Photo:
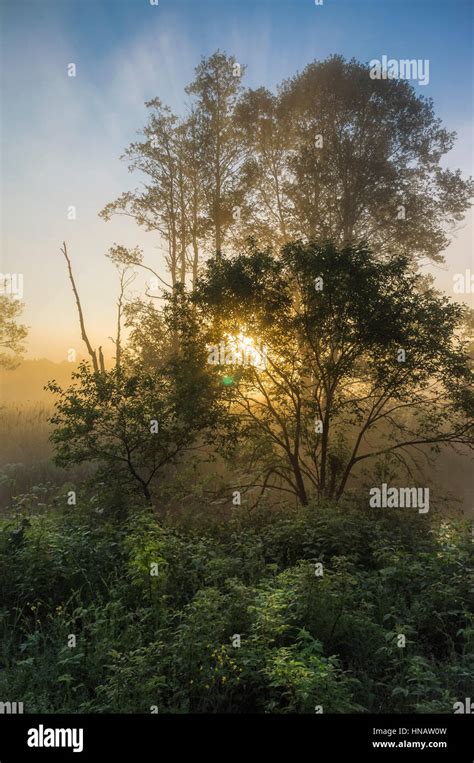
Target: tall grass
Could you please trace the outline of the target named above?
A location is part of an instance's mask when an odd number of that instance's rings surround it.
[[[13,497],[31,492],[32,488],[39,485],[45,486],[45,499],[49,498],[57,487],[72,482],[83,480],[93,473],[92,465],[82,464],[66,470],[55,465],[53,461],[54,451],[49,439],[52,428],[49,421],[54,406],[37,402],[8,404],[0,409],[0,510],[8,509]]]

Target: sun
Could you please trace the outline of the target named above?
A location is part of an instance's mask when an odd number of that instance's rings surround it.
[[[267,359],[268,349],[267,345],[259,340],[255,339],[243,331],[239,331],[239,333],[231,334],[225,334],[218,344],[208,346],[208,355],[207,362],[212,365],[240,367],[252,367],[257,370],[264,370],[267,366]]]
[[[229,335],[227,338],[228,343],[234,346],[240,350],[244,350],[255,345],[254,339],[252,337],[245,335],[242,331],[235,335]]]
[[[266,345],[241,331],[237,334],[231,334],[226,336],[226,345],[228,350],[236,365],[251,366],[257,368],[266,368],[267,349]]]

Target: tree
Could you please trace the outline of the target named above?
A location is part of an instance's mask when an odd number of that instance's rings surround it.
[[[73,375],[74,383],[65,391],[53,381],[47,388],[57,395],[56,412],[51,420],[55,428],[51,439],[56,447],[56,462],[62,466],[88,461],[98,464],[106,480],[137,488],[147,503],[151,503],[164,469],[175,463],[188,452],[201,450],[204,445],[221,437],[225,441],[226,406],[219,380],[207,362],[207,354],[196,318],[181,290],[175,290],[159,323],[162,333],[163,355],[144,362],[140,347],[121,347],[122,363],[99,373],[83,361]],[[178,350],[174,345],[173,338],[177,334],[179,338]]]
[[[338,56],[310,63],[302,72],[280,84],[275,95],[263,87],[243,91],[241,81],[245,68],[232,57],[218,50],[198,64],[194,81],[184,90],[192,99],[187,115],[178,119],[157,97],[147,103],[151,115],[143,131],[144,140],[130,144],[124,155],[130,170],[144,175],[145,188],[127,192],[101,210],[105,220],[118,213],[130,216],[149,231],[156,231],[168,249],[165,256],[172,287],[191,273],[194,288],[201,261],[205,252],[240,251],[246,238],[251,235],[260,245],[277,247],[296,238],[334,242],[337,246],[368,241],[380,257],[403,254],[415,261],[425,258],[438,262],[470,204],[474,185],[459,172],[441,168],[441,161],[453,146],[455,134],[446,130],[434,113],[432,101],[418,96],[406,80],[372,79],[367,65]]]
[[[67,263],[68,273],[77,308],[82,341],[83,340],[93,365],[94,373],[105,372],[104,358],[101,345],[96,351],[92,346],[86,330],[83,310],[79,294],[73,273],[71,260],[70,260],[65,241],[60,251],[61,251]]]
[[[236,107],[236,118],[239,124],[245,148],[245,161],[243,167],[247,191],[242,218],[248,236],[250,232],[261,244],[279,246],[289,241],[290,204],[287,191],[289,173],[288,166],[290,152],[294,147],[290,124],[282,112],[279,98],[263,87],[256,90],[248,90],[243,93]]]
[[[135,264],[140,258],[140,253],[136,250],[131,251],[119,246],[114,246],[109,249],[107,256],[115,265],[118,271],[120,288],[117,303],[117,320],[116,337],[112,340],[116,348],[115,363],[116,367],[120,369],[122,354],[122,324],[124,315],[126,311],[126,295],[127,289],[133,282],[136,276],[136,272],[131,270],[130,265]]]
[[[0,294],[0,368],[13,369],[18,365],[18,357],[24,350],[24,344],[28,331],[26,326],[18,323],[18,319],[21,314],[23,307],[19,301],[5,294]]]
[[[190,262],[192,278],[191,287],[195,288],[197,282],[200,259],[204,241],[210,230],[210,222],[205,215],[204,179],[200,164],[198,138],[198,118],[194,107],[189,116],[182,125],[181,132],[182,163],[184,178],[184,189],[187,200],[187,223],[192,249]]]
[[[252,484],[277,487],[295,495],[305,505],[311,495],[341,498],[356,467],[370,459],[392,457],[407,470],[413,469],[420,454],[434,452],[443,446],[472,445],[473,394],[469,387],[472,380],[464,343],[457,333],[463,319],[463,308],[426,285],[422,277],[412,272],[409,258],[401,255],[384,262],[363,245],[342,247],[297,241],[286,245],[278,259],[253,247],[234,258],[210,259],[195,296],[204,320],[210,321],[216,343],[219,337],[244,335],[267,344],[266,365],[228,368],[234,413],[249,439],[253,438],[252,463],[258,465]]]
[[[417,96],[408,81],[370,79],[368,66],[339,56],[333,56],[322,62],[312,62],[300,73],[283,83],[276,97],[261,89],[247,92],[241,101],[240,114],[246,126],[247,146],[255,166],[253,232],[257,232],[263,219],[275,221],[280,236],[333,242],[340,246],[350,242],[366,241],[381,255],[404,254],[415,259],[425,258],[442,262],[442,252],[449,242],[449,232],[463,217],[473,194],[473,182],[462,178],[460,172],[441,168],[440,161],[453,145],[455,134],[446,130],[434,114],[432,100]]]
[[[149,231],[156,231],[167,244],[166,264],[171,277],[171,286],[174,287],[180,280],[184,281],[186,265],[185,251],[187,242],[186,233],[186,224],[183,217],[185,211],[180,200],[180,180],[182,173],[182,162],[179,152],[179,142],[177,138],[178,118],[156,97],[145,104],[150,111],[149,120],[143,131],[144,141],[132,143],[127,149],[123,157],[129,164],[129,170],[142,172],[147,177],[148,182],[143,191],[126,192],[103,209],[100,214],[106,221],[114,214],[130,216]]]
[[[234,222],[234,209],[243,200],[243,192],[239,185],[239,168],[242,156],[242,141],[234,113],[243,70],[235,60],[218,51],[208,59],[204,59],[196,69],[196,78],[185,90],[195,97],[188,116],[179,120],[158,97],[146,103],[151,115],[143,131],[144,140],[133,143],[126,150],[123,158],[128,162],[130,171],[142,173],[146,179],[145,189],[126,192],[105,207],[100,214],[106,221],[114,214],[130,216],[149,231],[156,231],[167,245],[166,264],[171,277],[171,288],[179,282],[185,284],[187,272],[191,271],[193,287],[197,278],[200,255],[212,239],[212,251],[220,250],[226,233]]]
[[[234,223],[234,210],[243,200],[243,191],[240,185],[240,168],[243,157],[243,147],[242,138],[235,115],[235,110],[241,87],[240,81],[245,69],[234,58],[220,51],[217,51],[207,59],[203,59],[197,67],[195,80],[186,89],[186,93],[195,96],[196,137],[205,204],[204,214],[211,221],[213,236],[213,252],[221,252],[226,232]]]

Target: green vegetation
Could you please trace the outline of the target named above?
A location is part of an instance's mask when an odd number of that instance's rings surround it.
[[[152,712],[154,706],[161,712],[314,712],[318,705],[326,712],[452,712],[453,702],[468,695],[474,666],[474,626],[469,607],[471,542],[466,524],[434,521],[429,528],[424,517],[362,511],[326,504],[293,511],[257,511],[249,517],[238,508],[226,524],[211,520],[210,507],[205,530],[158,521],[151,511],[138,510],[125,522],[112,524],[92,510],[75,508],[0,523],[0,625],[2,646],[0,680],[0,696],[22,698],[27,712]],[[76,649],[67,645],[71,633],[77,635]],[[406,647],[398,647],[397,636],[406,636]]]
[[[140,190],[126,192],[102,210],[102,218],[125,214],[159,238],[166,251],[164,262],[149,264],[139,247],[112,246],[107,254],[119,278],[113,360],[91,342],[66,241],[62,247],[88,360],[52,372],[43,383],[54,409],[4,410],[0,422],[8,447],[0,475],[5,511],[0,523],[0,699],[23,701],[26,712],[167,713],[452,713],[454,704],[472,696],[474,625],[472,610],[472,539],[468,523],[455,517],[462,490],[454,475],[454,500],[438,487],[439,456],[465,456],[472,447],[473,393],[468,309],[434,288],[432,278],[417,268],[421,259],[442,262],[448,226],[460,221],[469,205],[474,183],[439,164],[455,139],[435,115],[431,104],[405,82],[370,79],[367,66],[335,56],[309,65],[273,94],[262,88],[244,91],[240,80],[246,68],[220,50],[200,63],[188,89],[190,112],[179,119],[157,97],[148,102],[149,119],[138,140],[124,153],[131,171],[141,174]],[[20,351],[24,328],[17,326],[18,308],[5,303],[10,351]],[[373,509],[368,496],[379,483],[404,499]],[[149,279],[143,292],[129,289],[140,271]],[[419,491],[425,496],[422,505],[404,501]]]

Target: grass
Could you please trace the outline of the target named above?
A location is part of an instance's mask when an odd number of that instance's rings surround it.
[[[66,470],[55,465],[53,461],[53,449],[49,439],[51,428],[49,420],[54,408],[43,403],[35,403],[11,404],[0,409],[0,439],[2,446],[0,453],[0,511],[7,511],[13,498],[21,495],[30,494],[33,487],[43,486],[44,499],[49,499],[58,487],[71,483],[82,482],[93,474],[93,468],[86,463]]]

